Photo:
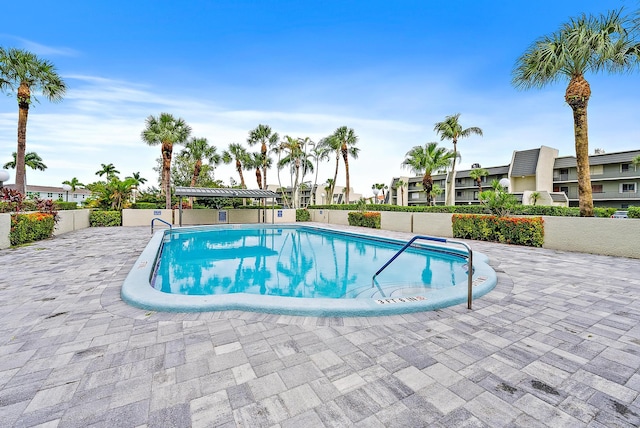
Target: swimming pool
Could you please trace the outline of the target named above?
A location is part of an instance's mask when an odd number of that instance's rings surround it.
[[[316,227],[293,225],[227,225],[175,229],[156,232],[130,272],[122,287],[122,299],[134,306],[158,311],[175,311],[246,310],[295,315],[320,316],[369,316],[430,310],[465,302],[467,297],[466,251],[445,246],[420,244],[417,248],[409,248],[372,281],[373,274],[402,247],[405,241]],[[498,280],[485,255],[474,253],[473,296],[477,298],[491,290]]]

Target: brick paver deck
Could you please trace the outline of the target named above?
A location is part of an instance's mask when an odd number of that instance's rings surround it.
[[[463,305],[436,311],[401,316],[368,318],[306,318],[234,311],[189,314],[159,313],[132,308],[120,300],[119,287],[150,236],[148,228],[90,228],[20,248],[0,251],[0,425],[22,427],[150,426],[339,427],[452,427],[551,426],[629,427],[640,425],[640,260],[636,260],[473,242],[471,247],[488,255],[499,276],[498,288],[475,302],[473,312]]]

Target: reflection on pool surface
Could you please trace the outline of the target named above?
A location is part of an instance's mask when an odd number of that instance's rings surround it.
[[[373,276],[407,241],[378,236],[379,231],[354,232],[316,226],[285,225],[227,225],[179,228],[156,232],[125,279],[121,292],[122,300],[134,306],[155,311],[194,312],[228,310],[243,310],[302,316],[377,316],[431,310],[467,302],[467,285],[466,250],[443,245],[419,245],[402,254],[372,281]],[[497,277],[484,255],[474,252],[473,275],[473,299],[480,297],[496,287]]]
[[[391,294],[387,287],[409,287],[427,292],[432,289],[451,287],[466,280],[466,260],[458,255],[441,252],[413,249],[408,250],[376,278],[376,287],[372,289],[372,278],[375,272],[401,248],[401,244],[315,229],[271,227],[256,229],[232,229],[173,231],[166,235],[159,263],[152,283],[155,288],[167,293],[197,295],[240,293],[292,297],[319,298],[358,298],[385,297]]]

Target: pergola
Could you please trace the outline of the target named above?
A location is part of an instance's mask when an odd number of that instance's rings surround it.
[[[179,199],[179,225],[182,226],[182,197],[215,198],[241,198],[264,199],[272,199],[272,215],[274,210],[275,201],[278,195],[277,193],[267,190],[261,190],[225,188],[206,188],[186,187],[176,186],[175,190],[175,194]],[[273,215],[272,216],[272,223],[274,219]]]

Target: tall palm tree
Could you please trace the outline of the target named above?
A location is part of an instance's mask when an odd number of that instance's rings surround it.
[[[573,115],[579,196],[580,216],[594,217],[592,191],[590,179],[587,113],[587,107],[591,93],[590,85],[585,78],[586,73],[603,71],[610,73],[630,71],[640,62],[640,45],[636,39],[636,33],[626,28],[628,21],[619,11],[612,11],[605,15],[594,16],[584,14],[562,25],[560,29],[535,41],[516,62],[512,82],[514,86],[521,89],[540,88],[560,80],[569,80],[565,93],[565,100],[572,110]]]
[[[222,160],[225,164],[229,164],[235,161],[235,168],[239,175],[241,188],[246,189],[246,185],[242,171],[243,169],[243,164],[248,160],[249,156],[245,148],[239,144],[235,143],[230,143],[228,150],[223,151],[222,156]]]
[[[432,206],[432,201],[433,179],[432,175],[434,171],[441,171],[449,167],[455,159],[456,155],[454,151],[450,151],[438,146],[438,142],[431,142],[423,146],[415,146],[406,153],[402,166],[407,168],[415,174],[423,176],[422,181],[422,185],[427,197],[427,204]]]
[[[260,143],[261,147],[262,160],[263,162],[262,167],[263,187],[260,189],[266,189],[268,184],[267,181],[267,171],[271,161],[268,156],[268,147],[272,147],[278,143],[279,139],[278,133],[273,132],[270,126],[259,124],[254,130],[250,131],[247,143],[251,146]]]
[[[62,184],[66,184],[70,186],[70,190],[71,192],[75,192],[75,190],[81,187],[84,187],[85,185],[79,181],[76,177],[74,177],[70,180],[66,180],[62,182]]]
[[[294,138],[287,135],[282,145],[282,149],[288,154],[279,161],[278,168],[282,168],[285,166],[289,166],[291,178],[292,194],[293,207],[299,207],[300,203],[299,193],[300,173],[302,169],[304,177],[304,171],[313,171],[313,164],[308,158],[304,148],[304,140]]]
[[[140,172],[135,172],[130,176],[125,177],[125,179],[127,179],[131,178],[135,180],[135,185],[133,186],[137,188],[140,184],[141,185],[148,181],[147,180],[141,176]]]
[[[404,190],[408,183],[403,180],[399,179],[396,183],[396,188],[398,188],[400,189],[401,201],[399,205],[403,206],[404,204]]]
[[[220,164],[222,158],[217,152],[216,147],[209,145],[206,138],[196,138],[194,137],[185,144],[185,148],[181,151],[179,156],[186,158],[193,162],[193,174],[191,180],[190,187],[194,187],[202,170],[203,165],[203,161],[214,167]]]
[[[475,168],[469,172],[469,176],[476,181],[476,185],[478,186],[478,193],[482,192],[482,177],[486,177],[489,173],[486,169],[482,168]]]
[[[96,172],[95,174],[101,177],[105,174],[107,181],[111,180],[115,176],[120,173],[113,164],[114,163],[111,163],[107,164],[101,164],[101,169]]]
[[[262,171],[264,171],[265,163],[261,152],[254,152],[249,154],[248,158],[245,160],[244,167],[246,170],[250,170],[255,169],[256,180],[258,185],[258,189],[263,189],[263,178]],[[272,163],[272,159],[267,156],[266,168],[270,168]]]
[[[39,58],[34,54],[24,50],[12,48],[6,49],[0,47],[0,92],[16,93],[19,113],[18,120],[16,168],[16,188],[20,193],[25,194],[26,190],[25,176],[26,134],[29,108],[33,101],[37,101],[36,97],[32,95],[32,91],[40,93],[51,102],[57,102],[61,101],[66,91],[66,84],[58,74],[53,64],[45,60]]]
[[[468,137],[474,134],[482,136],[484,132],[478,127],[463,128],[459,121],[460,114],[458,113],[446,117],[444,121],[435,123],[434,130],[440,137],[441,141],[447,140],[451,140],[453,144],[453,156],[451,170],[448,180],[449,181],[445,196],[446,200],[445,205],[455,205],[455,181],[453,177],[455,173],[456,159],[458,157],[457,146],[458,139]]]
[[[191,132],[191,127],[181,118],[176,119],[170,113],[162,113],[157,117],[150,115],[145,121],[146,126],[141,135],[143,141],[152,146],[157,145],[161,145],[162,163],[162,181],[161,186],[165,194],[166,202],[166,209],[171,209],[171,167],[173,144],[184,144],[187,140]]]
[[[315,175],[313,187],[312,186],[313,192],[312,196],[313,198],[312,204],[315,205],[316,203],[317,183],[319,168],[319,161],[328,161],[329,157],[330,149],[326,143],[326,139],[323,139],[315,145],[311,151],[311,156],[315,164]]]
[[[25,166],[35,170],[46,171],[47,167],[43,162],[42,158],[35,152],[29,152],[25,154],[24,161]],[[4,164],[3,168],[8,169],[16,169],[17,165],[17,152],[12,153],[13,160]],[[26,167],[24,170],[23,182],[26,190]]]
[[[357,159],[360,149],[356,147],[358,141],[358,137],[353,129],[344,126],[337,128],[330,138],[333,140],[332,147],[339,145],[339,153],[341,155],[345,165],[345,175],[346,179],[345,194],[345,203],[350,203],[350,198],[349,194],[350,190],[349,159],[350,158]],[[336,175],[337,173],[337,164],[336,166]]]

